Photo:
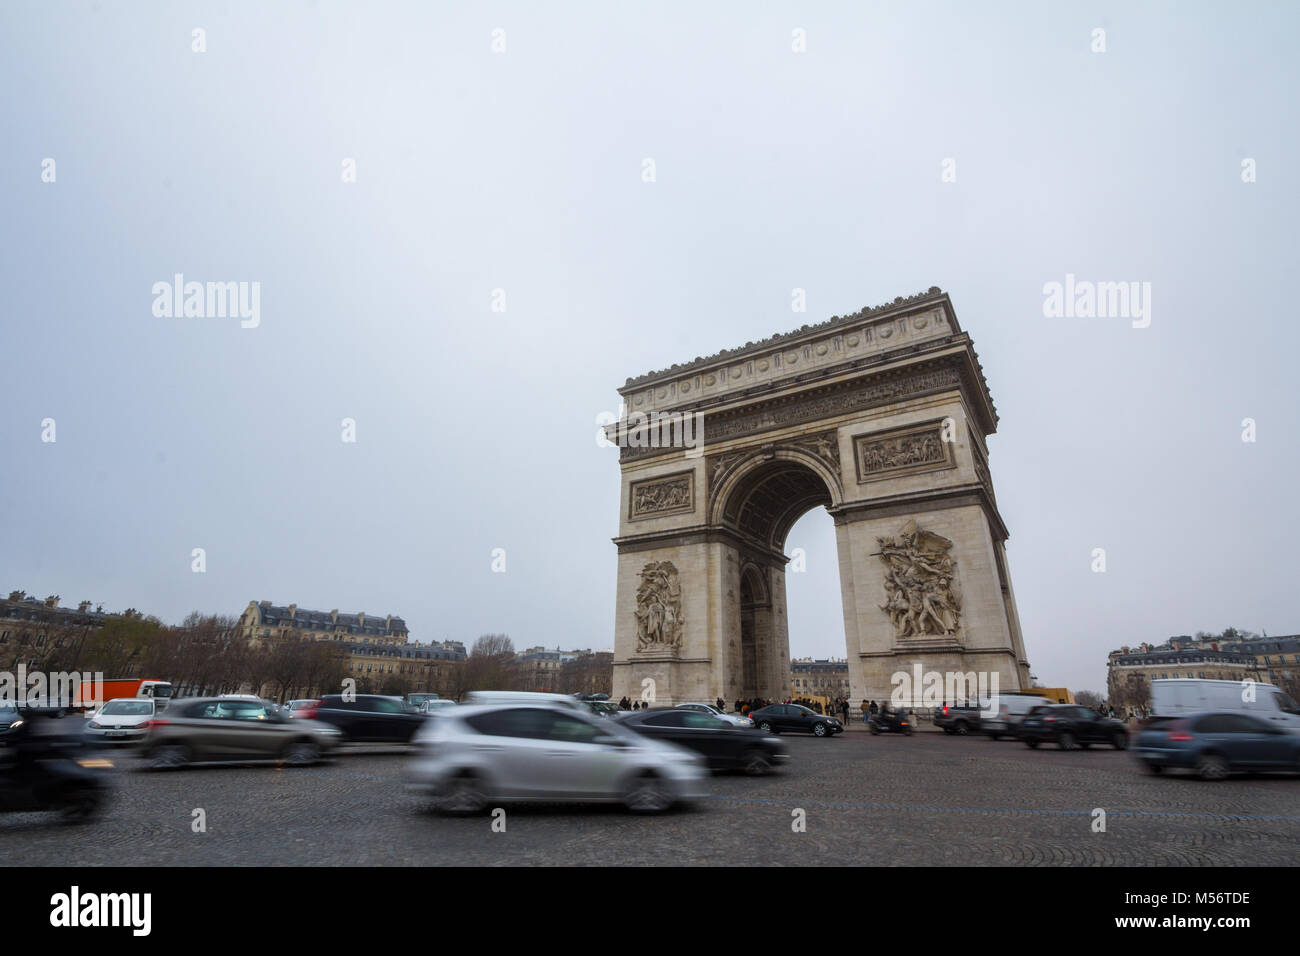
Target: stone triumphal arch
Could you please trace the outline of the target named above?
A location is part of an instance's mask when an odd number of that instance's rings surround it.
[[[928,292],[628,380],[622,389],[623,417],[606,432],[620,444],[621,480],[613,697],[639,698],[652,685],[658,703],[755,697],[781,699],[792,695],[785,587],[786,535],[800,516],[820,505],[835,521],[851,697],[888,699],[897,672],[996,673],[1002,691],[1029,687],[1029,671],[1004,551],[1007,533],[994,499],[985,440],[996,429],[997,415],[969,336],[960,329],[948,295],[933,287]]]

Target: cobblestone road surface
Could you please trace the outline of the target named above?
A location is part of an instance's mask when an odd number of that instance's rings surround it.
[[[1251,865],[1300,863],[1300,775],[1255,776],[1216,783],[1144,774],[1128,752],[1031,750],[1016,742],[922,734],[909,738],[852,733],[830,740],[787,736],[793,759],[783,771],[768,777],[714,776],[697,810],[640,818],[616,808],[508,808],[506,833],[492,833],[489,818],[451,819],[432,815],[401,786],[404,753],[350,754],[316,768],[232,767],[121,773],[115,799],[101,820],[89,826],[63,827],[44,814],[0,814],[0,858],[8,865],[276,865],[763,864]],[[807,811],[806,833],[791,832],[793,809]],[[206,811],[207,833],[191,832],[194,808]],[[1107,811],[1106,833],[1092,832],[1094,807]]]

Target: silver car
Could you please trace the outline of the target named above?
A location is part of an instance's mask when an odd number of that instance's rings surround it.
[[[414,739],[418,754],[408,769],[408,784],[413,790],[433,798],[435,807],[444,812],[464,814],[477,813],[498,802],[620,802],[635,812],[661,812],[679,804],[687,804],[703,795],[703,782],[708,772],[704,759],[691,751],[637,735],[609,720],[560,707],[531,704],[498,704],[449,707],[420,729]]]
[[[143,755],[148,765],[156,769],[175,768],[193,762],[244,762],[258,760],[273,760],[294,765],[310,765],[337,747],[342,737],[338,728],[307,718],[291,719],[279,713],[267,702],[239,697],[181,699],[171,703],[165,719],[151,721],[143,747]]]
[[[92,715],[86,725],[85,736],[97,743],[136,743],[144,739],[147,732],[147,724],[155,718],[156,702],[151,698],[117,698],[107,702]]]

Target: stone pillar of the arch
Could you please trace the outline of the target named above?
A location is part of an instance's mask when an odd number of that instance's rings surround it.
[[[891,699],[896,685],[895,675],[935,672],[945,677],[951,673],[985,675],[990,687],[995,673],[1000,692],[1028,687],[1027,667],[1004,560],[1000,561],[1002,541],[995,535],[981,507],[970,503],[938,508],[930,504],[910,513],[902,506],[845,510],[835,515],[851,689],[854,701]],[[880,559],[878,537],[895,537],[910,518],[920,526],[951,540],[963,600],[960,631],[954,638],[932,637],[905,640],[895,636],[890,618],[879,606],[885,602],[884,565]]]
[[[787,606],[785,562],[774,562],[766,568],[765,574],[770,596],[770,604],[767,609],[764,639],[758,646],[758,696],[763,699],[781,701],[791,696],[791,665]]]

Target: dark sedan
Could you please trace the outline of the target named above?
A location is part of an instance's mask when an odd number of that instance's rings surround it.
[[[388,742],[407,743],[428,718],[407,705],[401,698],[359,694],[346,697],[342,695],[327,695],[322,697],[317,707],[308,709],[307,717],[333,725],[341,732],[345,741],[366,742]]]
[[[805,706],[794,704],[775,704],[753,711],[749,715],[757,728],[767,733],[795,732],[800,733],[809,733],[819,737],[830,737],[843,732],[844,726],[836,717],[819,714]]]
[[[1139,732],[1135,745],[1135,755],[1153,773],[1160,774],[1166,769],[1184,769],[1193,771],[1204,780],[1221,780],[1234,771],[1300,771],[1300,735],[1285,731],[1251,715],[1228,712],[1208,712],[1180,718],[1156,718]]]
[[[626,712],[615,718],[620,724],[646,736],[685,747],[704,755],[711,770],[741,770],[751,775],[766,774],[775,765],[787,759],[788,754],[781,741],[762,731],[738,727],[709,714],[673,708]]]
[[[1061,750],[1085,749],[1092,744],[1108,744],[1117,749],[1125,749],[1128,743],[1127,729],[1121,721],[1101,716],[1090,708],[1069,704],[1034,707],[1020,725],[1019,736],[1031,748],[1037,748],[1042,742],[1055,742]]]

